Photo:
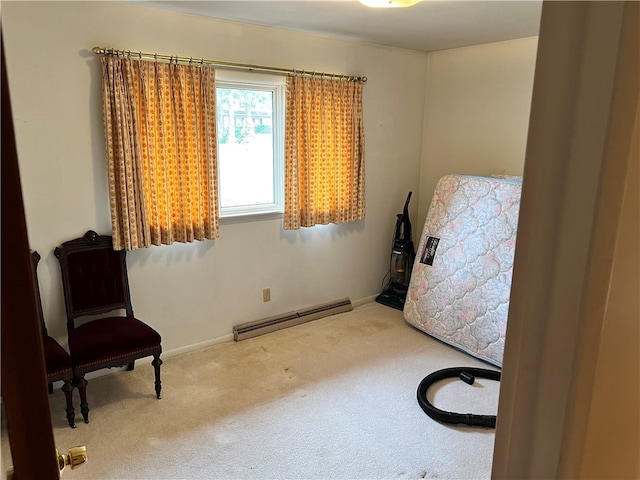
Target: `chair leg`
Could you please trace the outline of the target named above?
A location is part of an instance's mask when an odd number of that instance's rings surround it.
[[[135,365],[135,361],[130,362],[127,366],[127,371],[131,371],[134,370]]]
[[[65,396],[66,400],[66,417],[71,428],[76,428],[75,421],[75,412],[73,406],[72,394],[74,386],[71,379],[69,379],[64,381],[62,388],[61,388]]]
[[[161,397],[161,389],[160,370],[160,366],[164,363],[160,358],[160,354],[155,354],[152,363],[155,373],[155,389],[157,398],[160,399]]]
[[[53,393],[53,385],[54,384],[50,383],[48,385],[48,393],[51,394]]]
[[[87,382],[83,375],[80,377],[75,377],[75,384],[79,391],[81,403],[80,402],[81,413],[83,417],[85,423],[89,423],[89,409],[87,400],[86,395],[86,390]]]

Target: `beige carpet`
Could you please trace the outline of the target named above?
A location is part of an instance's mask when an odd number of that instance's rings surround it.
[[[245,341],[223,343],[185,354],[164,358],[162,400],[156,400],[153,389],[153,370],[146,359],[137,363],[134,372],[120,371],[89,382],[90,424],[82,423],[76,391],[75,398],[78,426],[74,431],[66,425],[63,394],[58,391],[50,397],[56,443],[60,450],[79,444],[87,445],[89,461],[83,468],[64,472],[64,479],[345,479],[490,478],[494,430],[439,424],[425,415],[416,401],[416,387],[427,374],[445,367],[487,365],[433,339],[406,324],[401,312],[375,303],[368,303],[348,312]],[[446,381],[433,388],[432,402],[442,409],[467,413],[496,414],[499,383],[479,378],[472,387],[459,381]],[[7,447],[3,437],[3,453]]]

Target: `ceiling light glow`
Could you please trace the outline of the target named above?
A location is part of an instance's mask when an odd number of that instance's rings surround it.
[[[414,5],[420,2],[422,0],[359,0],[359,2],[366,6],[374,8],[392,8],[409,7]]]

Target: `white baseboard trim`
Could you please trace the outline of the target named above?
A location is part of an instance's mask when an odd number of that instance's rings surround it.
[[[232,333],[223,336],[189,345],[172,349],[162,353],[162,358],[169,358],[178,355],[195,351],[212,346],[216,344],[228,342],[233,341],[234,337]]]
[[[378,294],[377,294],[369,296],[363,298],[352,301],[352,304],[354,308],[361,306],[365,304],[374,302]]]

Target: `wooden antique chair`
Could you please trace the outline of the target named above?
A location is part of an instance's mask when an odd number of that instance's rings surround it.
[[[32,251],[31,253],[34,272],[36,303],[41,324],[42,340],[49,394],[53,393],[53,382],[59,381],[63,381],[63,386],[61,387],[66,399],[66,417],[69,424],[72,428],[76,428],[75,421],[75,412],[73,406],[72,394],[73,390],[73,367],[72,360],[69,354],[57,341],[48,335],[47,329],[45,324],[42,306],[37,273],[37,267],[41,257],[37,251]]]
[[[75,383],[79,390],[81,401],[81,410],[85,423],[89,422],[88,415],[89,410],[86,394],[86,373],[106,368],[126,366],[133,371],[135,359],[153,356],[152,364],[155,371],[155,392],[158,400],[161,396],[160,367],[162,363],[160,356],[162,351],[160,335],[152,328],[135,317],[132,309],[124,250],[114,251],[111,237],[90,230],[82,237],[68,241],[56,248],[54,252],[60,263],[67,316],[69,347],[74,367]],[[88,322],[76,324],[77,318],[93,316]]]

